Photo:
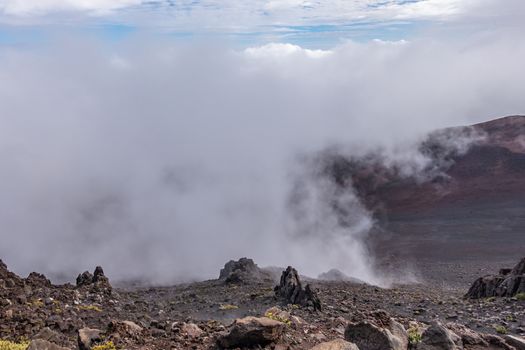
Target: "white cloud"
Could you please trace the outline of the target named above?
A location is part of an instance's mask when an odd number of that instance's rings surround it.
[[[79,11],[100,14],[108,14],[114,10],[139,5],[144,1],[140,0],[0,0],[0,12],[9,15],[23,16],[42,15],[54,12],[71,11]]]
[[[0,50],[0,179],[0,242],[0,256],[18,272],[76,273],[101,263],[112,277],[148,277],[162,282],[183,278],[207,278],[216,276],[219,267],[228,259],[248,255],[263,265],[293,265],[310,275],[335,267],[373,283],[381,280],[372,270],[362,240],[371,221],[350,193],[338,193],[336,198],[359,214],[352,229],[339,228],[325,203],[324,183],[314,183],[307,192],[313,200],[304,202],[308,220],[292,221],[287,207],[293,175],[304,170],[293,159],[335,143],[345,145],[354,153],[381,145],[392,150],[396,161],[406,161],[392,145],[407,142],[434,128],[473,122],[498,116],[525,112],[523,93],[525,46],[520,36],[498,35],[462,41],[421,39],[398,44],[375,41],[364,43],[347,42],[328,51],[310,51],[294,45],[274,44],[237,52],[229,48],[193,45],[176,46],[138,38],[112,46],[98,45],[79,37],[69,42],[55,42],[47,48]],[[308,237],[302,237],[297,225],[308,230]]]
[[[325,57],[333,53],[329,50],[317,50],[305,49],[297,45],[290,44],[284,43],[271,43],[261,46],[257,47],[253,47],[245,49],[245,53],[251,57],[262,58],[274,58],[278,59],[284,57],[294,55],[303,55],[312,58],[320,58]]]
[[[222,32],[245,33],[268,26],[344,25],[365,22],[385,23],[401,20],[419,20],[436,21],[458,19],[467,16],[474,16],[478,13],[497,12],[501,13],[502,3],[496,0],[420,0],[415,2],[374,0],[325,0],[317,1],[295,0],[202,0],[196,1],[184,0],[173,2],[162,0],[155,1],[137,0],[0,0],[0,19],[24,16],[28,20],[33,17],[40,18],[60,12],[103,15],[118,22],[147,27],[201,32],[216,31]]]

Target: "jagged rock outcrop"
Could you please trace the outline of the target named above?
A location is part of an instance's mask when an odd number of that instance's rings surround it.
[[[280,284],[274,288],[275,293],[278,298],[283,300],[288,303],[305,306],[310,306],[314,308],[314,310],[321,310],[321,303],[317,295],[308,283],[303,289],[303,287],[299,275],[293,267],[289,266],[281,275]]]
[[[81,274],[79,274],[76,280],[76,284],[77,288],[88,287],[95,291],[102,292],[111,292],[112,288],[108,278],[104,274],[103,267],[97,266],[93,274],[88,271],[86,271]]]
[[[23,285],[23,282],[21,278],[15,274],[8,270],[7,266],[0,258],[0,288],[12,288]]]
[[[237,261],[232,260],[225,264],[224,268],[220,272],[219,279],[227,283],[243,283],[266,282],[272,282],[272,277],[270,273],[261,269],[256,265],[252,259],[247,258],[243,257]]]
[[[79,287],[91,285],[93,282],[93,274],[88,271],[86,271],[80,274],[79,274],[76,280],[76,286]]]
[[[525,293],[525,257],[511,270],[509,269],[501,269],[498,275],[491,275],[478,278],[472,285],[465,296],[465,297],[475,299],[490,297],[512,297],[519,293]]]
[[[26,283],[27,283],[34,286],[40,286],[51,287],[51,282],[45,275],[35,272],[31,272],[27,278],[26,279]]]
[[[277,341],[281,336],[285,327],[284,323],[265,317],[258,318],[256,317],[246,317],[241,319],[237,319],[233,324],[229,332],[217,339],[217,343],[220,348],[229,349],[261,346],[265,346]]]

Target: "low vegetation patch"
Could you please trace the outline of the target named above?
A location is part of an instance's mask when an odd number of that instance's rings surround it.
[[[80,310],[91,311],[102,312],[102,309],[99,307],[95,305],[82,305],[78,307]]]
[[[234,310],[239,308],[238,306],[229,304],[222,304],[224,305],[220,305],[219,310]]]
[[[277,321],[285,324],[289,326],[291,325],[291,320],[290,320],[287,318],[281,316],[270,311],[268,311],[267,313],[266,311],[265,317],[266,317],[275,321]]]
[[[517,296],[514,297],[518,298],[516,299],[520,301],[525,301],[525,292],[521,292],[515,295]]]
[[[496,327],[495,325],[495,329],[498,334],[507,334],[508,332],[506,328],[507,327],[505,327],[501,325],[497,325]]]
[[[92,346],[92,350],[116,350],[116,348],[113,342],[111,341],[110,341],[103,344],[97,345],[93,347]]]
[[[416,327],[412,327],[407,330],[408,334],[409,344],[413,346],[414,345],[416,345],[421,342],[422,338],[422,334],[420,330]]]
[[[0,350],[25,350],[29,347],[29,342],[24,341],[18,343],[10,341],[4,340],[0,340]]]

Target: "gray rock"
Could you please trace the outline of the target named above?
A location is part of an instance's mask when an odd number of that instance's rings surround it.
[[[108,278],[104,274],[102,267],[97,266],[93,274],[87,271],[84,272],[78,276],[76,280],[76,284],[77,288],[89,287],[92,292],[99,293],[111,294],[112,288]]]
[[[81,274],[79,274],[76,280],[76,286],[79,287],[86,286],[92,284],[93,279],[93,275],[88,271],[86,271]]]
[[[265,346],[278,340],[281,336],[284,330],[285,325],[283,323],[264,317],[260,318],[254,317],[245,317],[247,318],[238,319],[232,324],[230,332],[218,338],[217,343],[222,348],[228,349],[241,347],[246,347]]]
[[[512,297],[519,293],[525,293],[525,259],[524,257],[512,270],[508,269],[501,269],[499,275],[491,275],[479,278],[472,284],[465,297],[473,299],[491,297]]]
[[[265,282],[272,282],[273,279],[270,273],[261,269],[256,265],[252,259],[242,258],[237,261],[232,260],[225,264],[224,268],[220,272],[219,279],[227,283],[242,283]]]
[[[479,278],[475,281],[467,292],[466,297],[473,299],[485,298],[488,297],[497,296],[497,290],[499,286],[505,279],[503,276],[485,276]]]
[[[525,292],[525,275],[514,275],[511,273],[498,287],[496,293],[497,296],[506,297],[511,297],[519,293]]]
[[[434,323],[423,332],[421,342],[417,346],[417,350],[456,350],[463,349],[462,341],[460,337],[439,323]]]

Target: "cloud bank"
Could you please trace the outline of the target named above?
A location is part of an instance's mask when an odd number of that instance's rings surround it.
[[[221,266],[230,259],[249,255],[261,265],[295,265],[301,272],[314,276],[333,267],[372,283],[382,283],[384,276],[374,269],[366,244],[367,231],[374,222],[349,189],[342,194],[314,175],[316,164],[305,165],[304,157],[337,144],[356,154],[380,147],[389,151],[393,159],[403,159],[399,145],[409,144],[435,128],[465,124],[502,115],[525,112],[523,92],[525,45],[516,38],[498,36],[497,40],[392,42],[347,43],[326,51],[307,50],[293,45],[275,44],[238,51],[210,43],[199,45],[179,45],[136,38],[109,49],[104,44],[82,40],[58,40],[45,48],[0,50],[0,218],[0,256],[16,271],[22,274],[37,270],[56,277],[69,277],[100,264],[113,279],[144,278],[160,283],[215,277]],[[341,228],[326,203],[335,200],[352,213],[352,226]],[[301,180],[306,198],[298,210],[291,211],[289,206],[294,184]]]

